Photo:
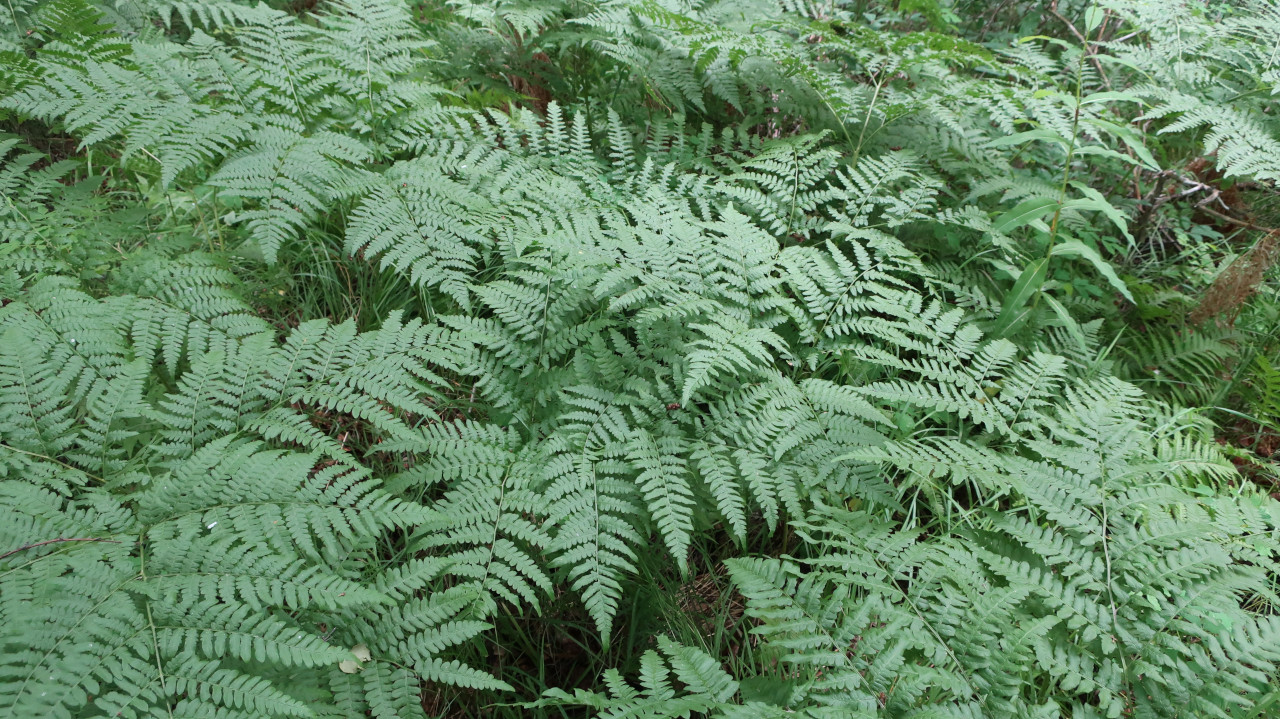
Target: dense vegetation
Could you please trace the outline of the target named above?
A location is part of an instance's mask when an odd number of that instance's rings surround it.
[[[1267,717],[1280,707],[1280,326],[1280,6],[1272,0],[430,0],[335,0],[258,3],[198,0],[7,0],[0,13],[0,709],[3,717],[915,717]]]

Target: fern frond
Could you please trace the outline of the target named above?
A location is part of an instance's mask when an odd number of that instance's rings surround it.
[[[258,207],[238,213],[236,218],[247,223],[252,238],[269,262],[274,262],[282,245],[295,238],[302,227],[317,216],[334,196],[338,185],[344,176],[344,163],[360,162],[368,157],[368,152],[362,144],[343,135],[325,132],[307,136],[282,127],[268,127],[257,131],[249,139],[250,147],[230,158],[208,182],[221,189],[222,194],[256,203]]]

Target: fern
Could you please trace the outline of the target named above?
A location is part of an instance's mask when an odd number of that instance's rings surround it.
[[[1202,286],[1241,233],[1272,227],[1276,13],[1260,4],[1069,3],[1035,14],[1025,2],[613,3],[327,0],[317,3],[15,1],[0,11],[0,114],[0,419],[0,592],[0,705],[16,716],[429,716],[443,713],[681,717],[1262,716],[1277,696],[1276,504],[1223,455],[1237,413],[1274,421],[1270,367],[1260,360],[1245,392],[1235,392],[1236,355],[1268,357],[1274,300],[1264,268],[1234,330],[1186,330],[1165,306]]]
[[[923,446],[860,453],[908,470],[974,476],[992,488],[1008,487],[1014,510],[984,513],[972,527],[949,537],[902,530],[871,515],[820,505],[793,526],[806,543],[801,558],[740,558],[727,562],[766,652],[784,668],[775,704],[748,699],[743,676],[742,704],[719,707],[722,716],[770,716],[782,712],[882,716],[1050,716],[1059,712],[1180,716],[1185,706],[1196,715],[1223,715],[1239,702],[1236,688],[1265,681],[1269,667],[1255,673],[1239,663],[1275,661],[1267,645],[1277,628],[1274,619],[1239,607],[1236,597],[1260,590],[1264,575],[1251,565],[1233,562],[1216,503],[1202,504],[1174,486],[1152,482],[1151,448],[1139,426],[1134,390],[1112,382],[1072,391],[1051,414],[1051,435],[1025,443],[1041,459],[973,450],[962,460]],[[687,695],[664,690],[642,660],[643,693],[630,693],[628,708],[644,716],[670,716],[709,696],[724,702],[734,685],[684,678]],[[543,701],[587,703],[608,717],[613,704],[603,696],[552,692]],[[1151,668],[1174,645],[1182,667],[1174,680]],[[1221,655],[1198,648],[1211,635],[1224,638]],[[986,465],[974,475],[973,461]]]
[[[430,517],[425,507],[388,496],[338,441],[311,426],[297,408],[308,406],[361,418],[393,437],[409,431],[387,408],[422,413],[412,357],[425,339],[418,328],[391,323],[372,335],[357,335],[348,328],[303,327],[280,348],[268,333],[226,338],[182,364],[177,390],[162,398],[143,391],[153,369],[153,349],[129,341],[134,320],[117,310],[125,296],[103,304],[50,279],[32,289],[28,302],[4,307],[3,450],[5,473],[63,478],[43,486],[7,479],[6,508],[22,518],[5,537],[6,594],[19,602],[6,625],[5,702],[14,712],[69,716],[90,705],[102,711],[182,711],[305,717],[311,710],[280,685],[290,667],[336,667],[357,643],[375,646],[380,658],[413,668],[415,676],[476,687],[505,685],[440,654],[445,647],[470,640],[486,625],[454,617],[464,606],[447,602],[399,612],[406,631],[398,641],[379,642],[359,627],[379,627],[387,598],[376,579],[352,571],[351,559],[373,550],[375,538],[395,528],[420,525]],[[317,448],[333,456],[267,448],[264,439]],[[347,625],[340,647],[325,641],[318,625]],[[161,326],[161,334],[189,332],[185,323]],[[43,639],[16,648],[37,626]],[[155,442],[140,446],[132,439],[154,431]],[[262,668],[253,672],[225,662],[234,659]],[[56,519],[62,510],[79,519],[69,524]],[[68,642],[69,633],[93,639]]]
[[[1255,404],[1257,416],[1274,429],[1280,429],[1280,375],[1264,357],[1259,355],[1256,361],[1256,377],[1257,385],[1255,389],[1256,395]]]
[[[640,659],[640,690],[631,686],[615,671],[611,670],[602,678],[609,689],[608,694],[578,690],[572,695],[562,690],[549,690],[540,701],[525,705],[531,707],[577,705],[599,710],[601,716],[659,718],[687,716],[692,712],[708,712],[732,698],[737,690],[737,684],[713,658],[698,650],[680,645],[664,636],[659,638],[660,651],[647,650]],[[677,694],[672,685],[673,676],[686,686],[686,691]]]
[[[488,617],[497,610],[497,601],[538,606],[541,600],[553,592],[553,585],[540,554],[551,542],[544,528],[534,518],[544,518],[550,509],[539,491],[541,481],[534,456],[514,432],[491,426],[464,423],[441,425],[423,431],[421,435],[386,443],[387,451],[417,452],[431,458],[425,463],[407,470],[389,480],[390,486],[423,491],[440,486],[448,488],[436,506],[437,513],[417,529],[411,545],[422,551],[447,551],[448,561],[442,571],[476,586],[477,616]]]
[[[1127,360],[1123,368],[1128,376],[1157,393],[1183,404],[1197,404],[1207,399],[1199,388],[1211,385],[1205,380],[1219,374],[1223,365],[1234,353],[1231,343],[1232,335],[1230,331],[1206,329],[1163,333],[1152,332],[1145,337],[1134,341],[1126,348]]]
[[[222,193],[230,197],[247,199],[258,203],[258,208],[242,211],[237,218],[247,223],[251,237],[269,261],[274,261],[281,246],[296,236],[299,229],[318,214],[332,199],[343,176],[341,163],[361,161],[368,156],[364,147],[344,136],[328,133],[307,137],[284,128],[265,128],[253,137],[251,149],[229,159],[210,180],[210,184],[223,189]]]

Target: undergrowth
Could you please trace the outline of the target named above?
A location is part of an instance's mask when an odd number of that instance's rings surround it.
[[[1121,717],[1267,717],[1280,710],[1280,334],[1280,116],[1280,10],[1270,1],[719,0],[188,2],[184,0],[11,0],[0,19],[0,707],[13,717]]]

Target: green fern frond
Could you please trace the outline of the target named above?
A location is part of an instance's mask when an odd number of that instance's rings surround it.
[[[1259,355],[1256,360],[1255,381],[1255,414],[1275,430],[1280,432],[1280,370],[1275,369],[1264,356]]]
[[[333,199],[337,186],[344,177],[344,164],[362,161],[369,156],[365,146],[345,136],[324,132],[309,137],[279,126],[259,130],[251,136],[249,148],[230,158],[208,182],[228,197],[242,198],[257,204],[257,209],[250,209],[237,213],[237,219],[246,222],[252,238],[269,262],[274,262],[282,245],[296,237],[301,227],[314,218]]]

